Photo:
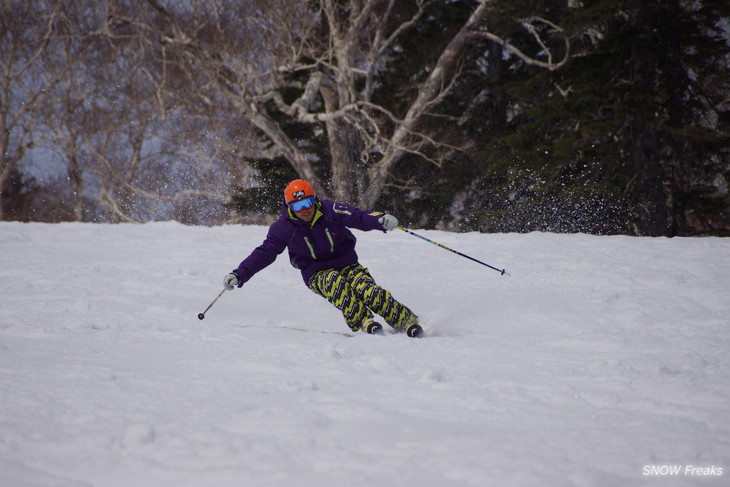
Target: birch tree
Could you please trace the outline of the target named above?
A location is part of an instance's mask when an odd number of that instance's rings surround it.
[[[491,32],[487,24],[493,0],[467,1],[469,14],[450,39],[441,46],[432,63],[422,68],[404,105],[391,107],[376,95],[403,40],[420,22],[428,22],[429,10],[439,4],[434,0],[308,0],[256,0],[243,3],[223,0],[176,2],[160,0],[146,0],[148,9],[137,13],[120,2],[112,2],[112,25],[135,25],[137,32],[156,44],[161,61],[158,68],[183,72],[195,86],[188,104],[228,103],[264,135],[270,144],[269,156],[283,156],[300,177],[310,180],[323,194],[371,208],[398,171],[404,155],[415,155],[440,166],[448,154],[460,149],[441,141],[426,120],[439,114],[438,109],[458,84],[465,53],[483,39],[499,44],[509,55],[518,57],[526,64],[553,70],[559,68],[568,57],[568,45],[559,27],[542,18],[517,19],[536,41],[531,56]],[[329,150],[328,171],[320,170],[305,141],[292,139],[283,129],[284,121],[307,125],[325,134]],[[174,91],[162,81],[168,98]],[[165,76],[160,70],[155,74],[161,81]]]
[[[63,82],[89,49],[91,39],[77,36],[70,31],[74,26],[61,2],[35,2],[7,1],[0,5],[0,86],[0,202],[4,203],[4,191],[8,180],[18,169],[19,162],[39,143],[42,136],[37,129],[35,116],[40,110],[52,103],[52,95],[57,86]],[[4,205],[0,204],[0,220],[3,218],[2,209]]]

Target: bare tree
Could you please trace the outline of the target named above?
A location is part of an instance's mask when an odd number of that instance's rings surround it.
[[[39,2],[7,1],[0,5],[0,103],[0,152],[2,156],[0,163],[0,203],[4,203],[5,188],[9,177],[18,169],[18,164],[39,141],[43,134],[38,131],[35,118],[40,109],[51,104],[53,91],[68,75],[89,47],[88,39],[72,35],[69,31],[70,23],[61,2]],[[3,219],[2,209],[4,205],[0,204],[0,219]]]
[[[372,207],[406,155],[411,153],[440,165],[447,153],[457,149],[438,139],[425,121],[452,92],[461,75],[460,61],[477,38],[488,38],[528,64],[556,70],[568,57],[567,43],[560,46],[561,60],[556,60],[553,48],[536,26],[548,25],[554,34],[562,31],[542,18],[522,19],[522,24],[533,36],[542,57],[531,57],[489,31],[485,25],[492,0],[476,0],[472,13],[439,53],[432,65],[424,66],[423,75],[404,110],[384,105],[374,97],[382,76],[405,36],[423,19],[435,0],[412,0],[408,2],[389,0],[275,0],[247,2],[245,6],[227,0],[175,2],[147,0],[150,10],[137,14],[117,10],[116,22],[135,25],[138,34],[146,36],[166,58],[168,70],[173,64],[195,84],[194,104],[216,104],[222,97],[264,134],[272,144],[273,155],[284,156],[298,174],[328,191],[304,142],[286,135],[281,118],[312,126],[326,133],[330,160],[330,190],[336,198]]]
[[[443,116],[438,110],[460,79],[464,55],[476,39],[490,39],[528,63],[553,69],[559,66],[535,25],[548,22],[533,18],[522,21],[543,53],[541,60],[533,59],[490,33],[485,26],[491,0],[478,1],[464,22],[429,65],[424,66],[405,104],[397,107],[376,97],[384,76],[407,36],[426,17],[435,0],[321,0],[183,1],[145,0],[146,10],[136,0],[109,0],[104,4],[47,0],[36,2],[5,2],[0,34],[2,97],[0,101],[0,146],[3,152],[0,189],[33,147],[44,145],[60,155],[72,196],[70,206],[74,219],[83,219],[89,203],[99,205],[116,221],[140,221],[176,213],[192,223],[194,211],[225,200],[230,185],[240,184],[251,176],[243,157],[258,154],[284,157],[299,175],[313,181],[325,194],[372,207],[387,184],[397,180],[398,167],[408,154],[439,164],[459,146],[450,146],[428,120]],[[325,137],[328,147],[327,161],[318,160],[311,141],[293,137],[286,131],[285,123],[298,123]],[[269,141],[262,147],[250,145],[250,126],[259,130]]]
[[[239,115],[229,109],[225,101],[198,88],[199,74],[181,69],[175,52],[169,53],[165,45],[131,20],[138,7],[137,2],[119,2],[108,3],[108,14],[100,30],[107,53],[89,66],[90,82],[98,88],[93,102],[93,129],[83,148],[90,155],[85,170],[94,181],[95,197],[115,221],[142,221],[159,218],[175,218],[188,223],[219,221],[225,217],[223,203],[227,200],[231,185],[243,183],[248,174],[239,162],[251,135],[236,120]],[[204,103],[189,103],[194,99]]]
[[[222,206],[228,195],[228,184],[242,184],[246,168],[232,167],[234,156],[240,158],[242,148],[220,148],[231,143],[226,134],[232,134],[231,119],[236,115],[217,103],[199,106],[179,102],[190,95],[175,88],[195,84],[164,61],[164,49],[160,57],[112,15],[115,5],[89,1],[44,0],[36,2],[7,1],[0,4],[0,146],[2,153],[0,170],[0,220],[3,208],[21,208],[42,218],[114,221],[139,221],[175,217],[190,223],[220,221],[226,213]],[[32,182],[25,188],[58,210],[54,213],[37,212],[31,194],[18,194],[18,181]],[[41,161],[34,167],[61,176],[41,183],[33,182],[32,159]],[[33,215],[13,212],[14,218],[33,219]]]

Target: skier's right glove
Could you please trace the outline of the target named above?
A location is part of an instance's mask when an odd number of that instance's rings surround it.
[[[397,218],[389,214],[385,214],[378,219],[378,223],[382,226],[385,231],[391,231],[397,228],[398,222]]]
[[[233,273],[230,273],[224,277],[223,283],[226,290],[230,291],[234,289],[239,284],[239,280],[237,276]]]

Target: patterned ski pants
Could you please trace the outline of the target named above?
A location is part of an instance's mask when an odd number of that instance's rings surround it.
[[[390,292],[378,286],[366,268],[359,264],[354,264],[341,269],[328,269],[317,272],[310,278],[309,287],[313,292],[323,297],[342,312],[347,325],[354,331],[359,330],[365,321],[372,319],[374,312],[382,316],[389,325],[402,332],[409,323],[417,319],[411,310],[393,298]]]

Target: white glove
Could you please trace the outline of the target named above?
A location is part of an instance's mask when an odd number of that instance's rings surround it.
[[[235,274],[231,273],[230,273],[224,277],[223,283],[226,290],[230,291],[234,289],[239,283],[239,279],[238,278]]]
[[[397,218],[390,214],[386,214],[381,216],[378,221],[381,225],[386,231],[391,231],[397,228],[398,224]]]

